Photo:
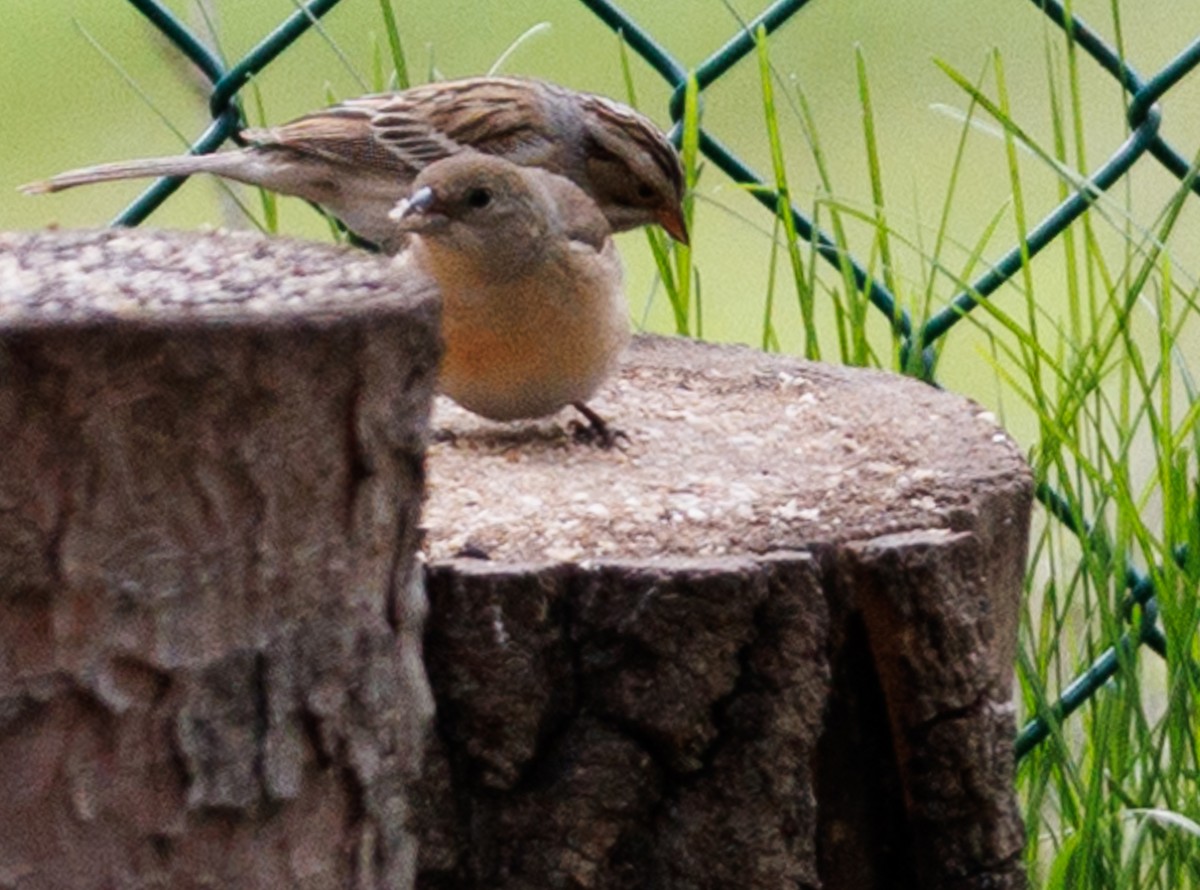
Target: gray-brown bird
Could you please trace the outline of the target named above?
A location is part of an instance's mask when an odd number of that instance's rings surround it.
[[[503,77],[478,77],[430,84],[395,93],[358,97],[275,128],[245,130],[246,148],[209,154],[135,160],[78,169],[21,188],[28,193],[46,193],[91,183],[132,178],[208,173],[316,202],[343,222],[350,231],[392,253],[403,247],[403,239],[387,214],[410,193],[414,178],[431,163],[472,151],[503,158],[520,166],[537,167],[568,178],[591,197],[615,232],[650,224],[660,224],[675,240],[688,241],[682,206],[684,180],[679,156],[660,130],[647,117],[615,101],[538,80]]]
[[[542,169],[522,167],[497,157],[469,152],[430,165],[414,180],[412,195],[399,203],[391,214],[392,224],[412,239],[399,261],[435,278],[444,299],[442,328],[445,350],[439,376],[439,389],[468,410],[497,421],[546,416],[573,404],[590,419],[602,439],[612,440],[610,431],[584,403],[614,371],[631,334],[620,265],[608,222],[590,197],[570,181]]]

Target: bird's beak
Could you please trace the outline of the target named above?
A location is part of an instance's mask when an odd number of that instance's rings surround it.
[[[674,240],[685,246],[689,244],[689,237],[681,206],[667,207],[658,215],[657,222]]]
[[[427,186],[416,191],[406,198],[400,200],[389,213],[389,218],[401,224],[401,228],[408,230],[422,228],[421,218],[426,218],[434,207],[437,199],[431,187]]]

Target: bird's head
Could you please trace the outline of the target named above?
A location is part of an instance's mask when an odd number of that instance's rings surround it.
[[[551,240],[562,232],[561,213],[554,200],[554,193],[537,178],[553,176],[545,172],[523,168],[500,158],[468,152],[430,164],[414,181],[409,197],[399,202],[389,215],[401,232],[417,236],[436,265],[469,266],[493,281],[529,273],[541,258]]]
[[[578,101],[584,124],[586,169],[592,192],[614,230],[621,231],[648,224],[658,224],[673,238],[683,244],[689,243],[682,205],[685,193],[683,167],[676,149],[654,123],[633,109],[599,96],[578,93]]]

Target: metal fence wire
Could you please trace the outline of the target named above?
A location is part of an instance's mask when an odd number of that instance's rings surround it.
[[[910,371],[933,383],[933,345],[1021,270],[1022,266],[1069,228],[1101,195],[1121,180],[1143,157],[1150,156],[1199,196],[1200,186],[1188,161],[1160,135],[1161,112],[1155,102],[1200,64],[1200,40],[1196,40],[1152,77],[1143,77],[1079,18],[1070,16],[1057,0],[1031,0],[1032,5],[1061,29],[1128,93],[1127,116],[1130,133],[1122,145],[1019,243],[918,328],[886,286],[867,273],[863,265],[845,253],[803,213],[791,204],[795,232],[838,270],[848,270],[859,290],[893,327]],[[236,135],[242,125],[237,93],[342,0],[314,0],[302,5],[231,68],[156,0],[127,0],[181,51],[212,84],[209,105],[213,121],[190,147],[193,153],[211,152]],[[679,144],[689,74],[701,93],[756,49],[758,34],[769,35],[804,8],[809,0],[777,0],[709,57],[689,71],[629,15],[609,0],[578,0],[640,55],[674,90],[668,107],[675,126],[670,136]],[[1119,671],[1129,651],[1144,644],[1166,658],[1166,640],[1158,624],[1154,585],[1148,573],[1132,568],[1126,569],[1127,621],[1136,613],[1138,620],[1063,691],[1059,699],[1023,726],[1014,744],[1018,759],[1027,754]],[[712,133],[701,127],[698,146],[705,157],[737,183],[753,187],[751,193],[772,214],[778,213],[779,193]],[[180,177],[158,180],[114,220],[115,225],[137,225],[161,205],[182,184]],[[1086,543],[1091,531],[1062,496],[1043,484],[1036,494],[1051,515]],[[1182,547],[1175,552],[1181,565],[1188,555]]]

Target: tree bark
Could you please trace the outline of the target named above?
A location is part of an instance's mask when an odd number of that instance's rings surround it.
[[[0,712],[0,886],[26,888],[240,887],[410,887],[415,853],[406,818],[431,706],[418,652],[425,599],[412,565],[423,480],[422,456],[437,359],[438,302],[425,283],[397,278],[389,262],[354,252],[241,235],[111,231],[0,235]]]
[[[592,405],[629,436],[622,447],[607,452],[578,445],[559,421],[500,427],[440,406],[425,516],[430,608],[425,654],[439,713],[416,806],[421,888],[813,888],[1020,888],[1023,833],[1014,794],[1012,685],[1018,605],[1027,541],[1032,482],[1020,454],[986,413],[966,400],[893,375],[820,366],[737,348],[641,337],[618,380]]]

